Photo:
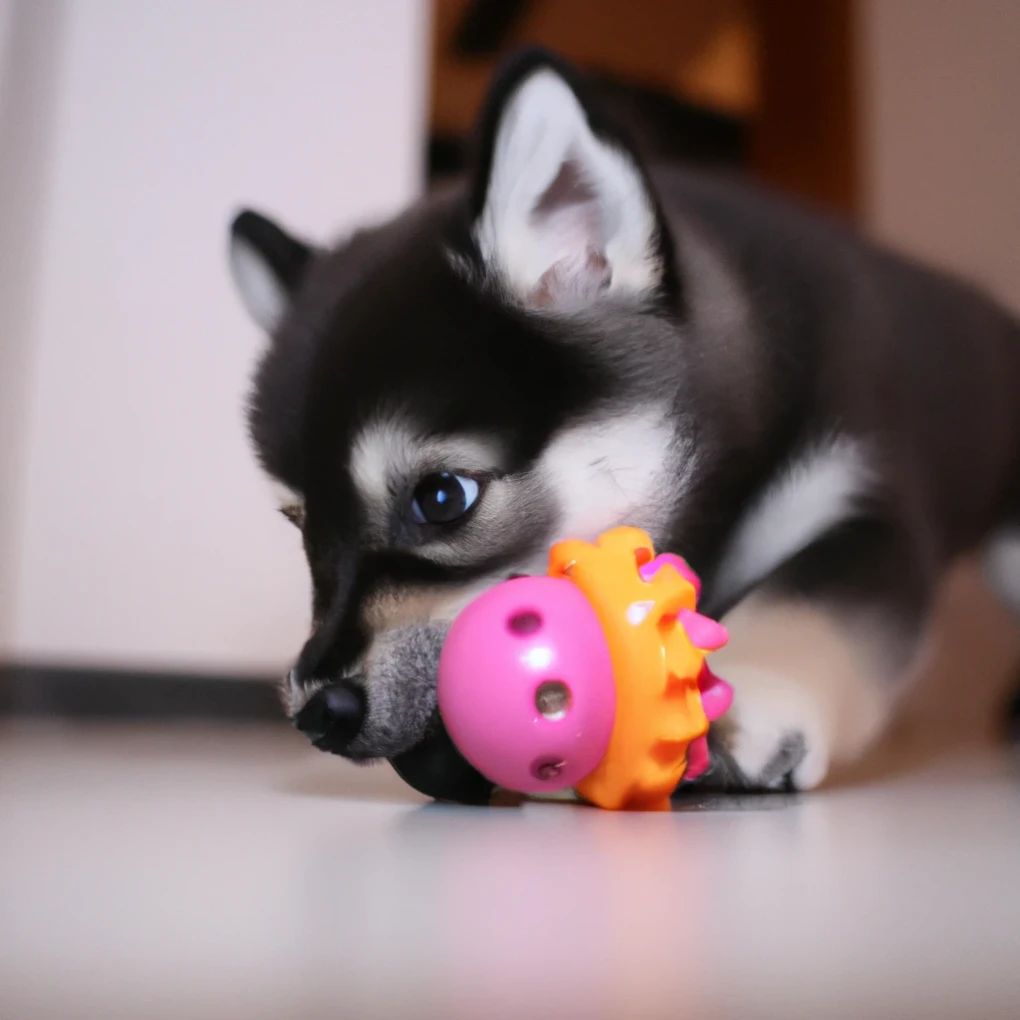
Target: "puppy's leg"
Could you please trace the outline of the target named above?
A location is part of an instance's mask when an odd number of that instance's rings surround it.
[[[713,670],[735,687],[734,706],[718,726],[716,737],[739,774],[728,776],[728,782],[760,788],[811,788],[821,783],[833,765],[854,761],[870,746],[890,717],[895,699],[918,664],[934,587],[918,545],[903,528],[884,522],[856,522],[839,528],[790,560],[727,617],[731,642],[712,658]]]

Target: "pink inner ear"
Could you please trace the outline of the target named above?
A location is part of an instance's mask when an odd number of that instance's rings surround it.
[[[568,256],[559,260],[544,272],[529,296],[528,303],[530,307],[540,309],[560,309],[566,307],[581,307],[591,302],[610,285],[612,277],[611,268],[603,255],[589,247],[582,258]]]

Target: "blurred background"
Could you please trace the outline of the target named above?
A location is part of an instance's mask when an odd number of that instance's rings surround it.
[[[597,76],[648,152],[743,172],[850,218],[875,237],[980,280],[1007,303],[1020,303],[1020,5],[1014,0],[495,0],[391,0],[320,2],[167,0],[0,0],[0,657],[7,705],[73,699],[66,686],[92,668],[142,683],[151,674],[212,680],[277,677],[304,637],[308,613],[307,583],[297,533],[280,521],[246,444],[241,404],[261,341],[233,295],[225,260],[225,226],[238,204],[254,204],[316,241],[395,211],[464,163],[465,137],[492,69],[503,53],[527,41],[555,47]],[[970,624],[997,676],[1016,648],[987,606]]]

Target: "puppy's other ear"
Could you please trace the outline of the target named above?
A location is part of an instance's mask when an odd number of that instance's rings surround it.
[[[471,201],[474,237],[486,266],[519,302],[528,307],[565,311],[586,307],[604,292],[645,299],[671,287],[672,248],[660,210],[638,157],[608,123],[576,74],[545,51],[529,51],[497,78],[482,117]]]
[[[236,215],[231,225],[229,254],[230,268],[238,292],[249,315],[262,329],[271,334],[277,329],[296,289],[301,282],[312,256],[311,247],[292,237],[267,218],[251,210],[243,210]]]

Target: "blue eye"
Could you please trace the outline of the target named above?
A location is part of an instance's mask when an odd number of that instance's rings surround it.
[[[477,501],[479,494],[479,483],[472,478],[443,472],[426,476],[419,482],[414,491],[412,507],[412,515],[418,523],[441,524],[451,523],[462,517]]]

